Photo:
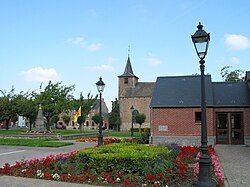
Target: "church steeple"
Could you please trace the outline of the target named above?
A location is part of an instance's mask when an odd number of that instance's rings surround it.
[[[128,57],[126,65],[124,71],[124,73],[118,77],[136,77],[133,72],[132,65],[131,64],[130,57],[128,54]]]
[[[134,75],[131,63],[129,54],[128,53],[128,57],[124,72],[122,75],[118,76],[119,84],[119,89],[118,98],[123,97],[124,94],[126,94],[126,92],[134,88],[136,88],[135,87],[137,83],[139,78],[138,77]]]
[[[128,57],[125,69],[123,75],[130,76],[134,76],[131,64],[129,55]]]

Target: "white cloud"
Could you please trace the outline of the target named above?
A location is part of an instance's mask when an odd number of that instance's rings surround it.
[[[118,61],[118,59],[113,57],[109,57],[105,60],[109,63],[112,64]]]
[[[88,67],[88,69],[96,71],[96,70],[99,71],[113,71],[114,70],[113,66],[107,64],[103,64],[101,65]]]
[[[68,38],[67,41],[69,43],[76,45],[84,45],[84,38],[82,37],[70,37],[72,38]]]
[[[87,50],[92,52],[97,51],[101,49],[102,45],[101,43],[94,43],[92,44],[91,44],[87,46]]]
[[[230,34],[226,34],[225,37],[225,42],[226,44],[230,49],[235,51],[240,50],[246,49],[250,47],[250,39],[242,35]]]
[[[88,44],[90,43],[83,38],[84,37],[79,36],[77,37],[72,37],[67,39],[66,41],[71,44],[78,46],[79,46],[84,49],[92,52],[99,51],[103,45],[100,43],[96,43]]]
[[[157,66],[161,64],[162,62],[160,59],[156,58],[153,54],[149,53],[148,54],[148,58],[147,56],[146,61],[152,66]]]
[[[232,63],[234,64],[238,64],[240,60],[240,59],[236,57],[232,57],[231,60]]]
[[[44,82],[48,82],[50,80],[56,80],[60,77],[59,76],[57,72],[54,68],[48,68],[37,67],[21,72],[21,75],[23,75],[27,81]]]

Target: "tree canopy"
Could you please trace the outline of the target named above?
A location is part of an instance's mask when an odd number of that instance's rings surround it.
[[[113,129],[115,129],[119,131],[120,129],[121,120],[120,119],[120,114],[119,103],[117,99],[114,101],[112,101],[112,110],[109,117],[109,127]]]
[[[43,89],[41,84],[39,92],[35,91],[29,92],[21,92],[16,94],[14,87],[8,92],[4,90],[0,90],[0,122],[5,122],[5,124],[9,124],[10,121],[14,122],[18,120],[18,116],[22,116],[29,120],[29,124],[34,124],[37,116],[39,103],[42,106],[43,114],[47,121],[46,126],[48,131],[50,127],[50,124],[55,123],[58,119],[58,115],[63,112],[68,115],[71,115],[71,111],[78,109],[81,105],[82,109],[81,119],[82,119],[84,123],[86,117],[96,101],[97,96],[95,97],[89,93],[87,96],[87,99],[84,99],[81,92],[79,99],[75,99],[71,92],[74,90],[74,85],[70,86],[64,86],[61,82],[53,83],[50,80],[47,85]],[[63,120],[67,121],[66,122],[70,120],[68,118]],[[9,125],[6,125],[6,129],[8,129]],[[31,131],[31,125],[30,128]]]
[[[221,75],[224,81],[228,82],[231,81],[236,82],[245,80],[244,79],[244,72],[242,70],[238,69],[230,71],[229,69],[233,66],[226,66],[222,68],[221,71]]]

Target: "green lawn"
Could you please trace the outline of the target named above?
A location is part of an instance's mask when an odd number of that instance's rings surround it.
[[[66,135],[83,134],[90,134],[97,133],[97,131],[88,131],[80,132],[80,130],[78,129],[69,130],[65,130],[53,129],[52,132],[57,133],[62,135]],[[28,131],[28,129],[10,129],[8,130],[4,129],[0,129],[0,135],[16,135],[24,133]],[[108,134],[109,136],[122,137],[131,137],[131,132],[123,132],[113,131],[109,131]],[[134,132],[134,137],[139,137],[141,136],[139,132]]]
[[[121,137],[131,137],[131,132],[121,132],[115,131],[111,131],[107,134],[110,136]],[[134,137],[141,137],[141,134],[138,132],[134,132]]]
[[[0,135],[14,135],[23,133],[27,131],[29,130],[27,129],[10,129],[8,130],[4,129],[0,129]]]
[[[20,146],[37,147],[60,147],[74,144],[71,142],[57,142],[52,140],[54,139],[48,139],[43,138],[37,139],[33,139],[15,138],[0,138],[0,145]]]
[[[79,132],[81,131],[77,129],[75,130],[65,130],[53,129],[52,132],[61,134],[62,135],[78,134],[84,134],[97,133],[94,131],[89,131]],[[16,135],[24,133],[28,131],[28,129],[10,129],[8,130],[4,129],[0,129],[0,135]]]

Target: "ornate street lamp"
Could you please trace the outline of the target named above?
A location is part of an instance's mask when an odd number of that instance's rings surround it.
[[[104,91],[105,83],[103,82],[101,77],[100,77],[98,82],[96,83],[97,89],[100,94],[100,104],[99,102],[100,106],[99,111],[100,119],[102,120],[100,120],[98,132],[99,132],[98,137],[98,146],[104,145],[103,144],[103,139],[102,128],[103,124],[102,113],[102,92]]]
[[[133,125],[134,119],[133,112],[134,114],[134,109],[133,104],[130,109],[131,111],[131,117],[132,115],[131,122],[131,136],[135,135],[134,134]]]
[[[210,39],[210,34],[203,30],[203,26],[199,21],[199,25],[197,26],[198,30],[192,35],[191,36],[193,42],[198,56],[200,59],[199,64],[200,62],[201,80],[201,152],[202,152],[201,156],[199,160],[199,176],[198,180],[195,184],[196,187],[213,187],[217,185],[212,181],[210,174],[211,160],[211,159],[209,155],[207,154],[208,150],[207,139],[207,134],[206,113],[206,106],[205,85],[205,78],[204,73],[205,65],[205,61],[204,59],[207,53],[209,43]]]

